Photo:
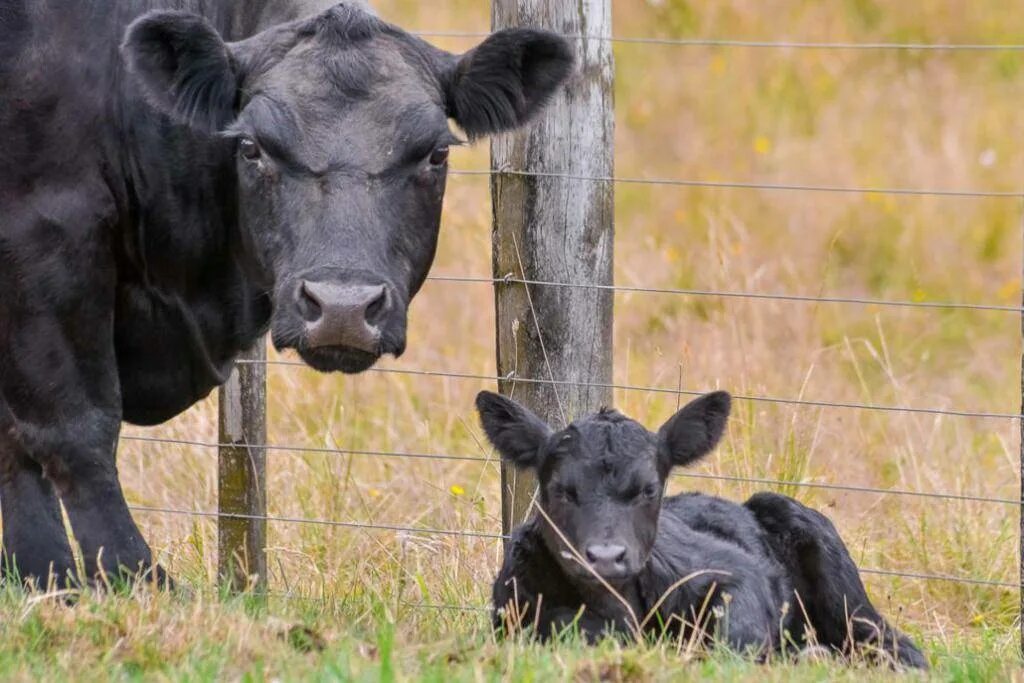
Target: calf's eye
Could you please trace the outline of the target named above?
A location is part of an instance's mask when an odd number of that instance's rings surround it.
[[[659,487],[654,484],[648,484],[643,488],[642,493],[643,496],[648,499],[653,499],[657,497],[659,491]]]
[[[431,154],[429,158],[429,163],[433,166],[440,166],[446,163],[449,157],[450,148],[446,146],[435,149]]]
[[[576,504],[577,500],[577,493],[575,487],[568,487],[561,485],[555,485],[553,488],[553,492],[556,497],[570,503]]]
[[[251,137],[241,137],[238,142],[238,151],[240,156],[247,161],[257,161],[261,156],[261,151],[257,143]]]

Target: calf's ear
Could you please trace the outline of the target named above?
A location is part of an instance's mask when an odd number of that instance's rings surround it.
[[[727,392],[717,391],[700,397],[683,407],[660,428],[658,434],[661,449],[669,467],[687,465],[699,459],[713,450],[723,435],[731,407],[731,397]]]
[[[503,459],[520,468],[536,468],[540,462],[542,448],[552,434],[551,428],[542,420],[529,410],[510,399],[492,392],[481,391],[476,398],[476,405],[485,432],[488,438],[498,451]]]
[[[516,128],[526,122],[543,107],[572,71],[574,62],[573,52],[566,39],[554,33],[533,29],[508,29],[494,33],[474,49],[458,58],[447,82],[447,111],[471,139]]]
[[[173,11],[152,11],[138,18],[127,29],[121,50],[130,72],[136,76],[146,98],[150,104],[176,121],[208,133],[220,131],[235,119],[238,90],[236,66],[228,47],[216,30],[202,17],[185,12]]]

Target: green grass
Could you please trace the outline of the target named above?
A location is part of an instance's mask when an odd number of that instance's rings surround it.
[[[224,599],[202,594],[183,597],[141,590],[132,595],[84,595],[71,607],[53,598],[29,597],[10,591],[0,592],[0,607],[8,617],[0,624],[0,680],[128,681],[133,680],[187,681],[226,680],[250,681],[293,680],[332,681],[543,681],[568,679],[586,681],[750,680],[753,676],[765,681],[885,680],[909,677],[858,663],[843,666],[834,661],[775,661],[765,667],[720,650],[711,654],[678,649],[671,644],[627,646],[610,640],[589,648],[571,636],[551,647],[517,641],[499,642],[491,635],[486,614],[415,610],[399,612],[374,601],[343,605],[331,602],[270,600],[269,606],[247,597]],[[929,677],[935,680],[962,681],[1009,680],[1019,669],[1012,640],[981,630],[971,642],[925,639],[934,668]]]
[[[679,679],[856,680],[888,674],[834,665],[755,667],[722,655],[686,662],[670,648],[545,647],[493,643],[485,614],[414,607],[425,603],[485,607],[502,552],[494,540],[271,523],[268,553],[272,590],[315,600],[273,600],[265,611],[250,601],[215,601],[216,528],[211,520],[184,515],[138,514],[138,522],[162,563],[198,596],[86,599],[73,609],[9,593],[0,595],[0,680],[147,678],[173,680],[368,679],[674,680]],[[1018,190],[1024,178],[1023,56],[1015,52],[773,50],[616,44],[616,172],[621,176],[840,186]],[[616,189],[616,280],[620,285],[926,301],[1020,303],[1020,200],[787,192],[618,185]],[[622,385],[726,389],[741,394],[1013,413],[1019,409],[1020,320],[1012,313],[842,305],[622,292],[615,297],[615,380]],[[828,514],[862,567],[1013,582],[1018,576],[1017,506],[844,492],[806,486],[827,483],[1017,499],[1019,426],[1012,421],[862,411],[738,401],[726,440],[694,473],[778,480],[781,485],[676,477],[671,485],[741,499],[762,487],[780,490]],[[492,458],[485,464],[275,450],[268,454],[268,498],[271,514],[495,533],[500,527],[498,471],[473,414],[473,395],[493,382],[389,373],[326,377],[294,367],[269,368],[271,443]],[[615,0],[614,27],[618,35],[869,42],[1017,43],[1024,37],[1024,12],[1006,0],[930,0],[926,3],[871,0]],[[868,591],[880,609],[918,637],[939,679],[979,681],[1017,678],[1017,591],[998,587],[865,575]],[[411,307],[408,352],[385,368],[494,374],[493,290],[489,285],[429,281]],[[188,511],[216,509],[216,453],[207,448],[125,441],[118,454],[121,477],[130,503]],[[434,273],[490,277],[491,213],[485,177],[451,176]],[[383,17],[423,30],[480,31],[489,25],[489,4],[478,0],[374,0]],[[215,442],[217,406],[210,399],[161,428],[130,433]],[[623,390],[614,393],[616,407],[654,427],[677,409],[676,396]],[[452,153],[456,169],[487,168],[486,144]],[[451,37],[438,42],[458,52],[473,41]]]

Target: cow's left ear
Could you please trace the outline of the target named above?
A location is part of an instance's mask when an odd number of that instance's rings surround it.
[[[130,71],[138,78],[147,100],[156,108],[179,122],[208,133],[220,131],[235,119],[238,90],[238,76],[230,50],[217,31],[202,17],[185,12],[173,11],[154,11],[141,16],[128,27],[121,51]]]
[[[669,469],[674,466],[684,466],[694,462],[712,451],[723,435],[731,407],[731,397],[727,392],[719,391],[704,395],[683,407],[660,428],[658,433],[659,447]]]
[[[568,77],[574,66],[573,52],[566,39],[554,33],[532,29],[508,29],[496,32],[471,51],[457,58],[453,69],[447,77],[446,91],[448,113],[472,139],[513,129],[523,124],[538,112]]]

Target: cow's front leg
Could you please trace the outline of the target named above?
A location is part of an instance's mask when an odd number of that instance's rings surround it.
[[[118,581],[148,575],[152,567],[151,552],[131,516],[117,476],[115,454],[119,425],[117,417],[90,410],[65,422],[46,427],[23,422],[18,425],[17,432],[22,443],[30,446],[33,457],[42,467],[42,471],[59,493],[81,551],[86,580],[99,582]],[[18,506],[26,499],[20,495],[9,496]]]
[[[130,514],[117,474],[114,442],[89,451],[81,450],[68,464],[67,478],[61,485],[62,499],[76,539],[81,549],[86,576],[93,581],[130,580],[138,577],[158,579],[162,584],[166,578],[162,570],[153,567],[151,551]]]
[[[77,582],[74,560],[63,522],[58,499],[52,485],[44,476],[39,466],[14,454],[12,443],[0,444],[0,508],[3,518],[3,542],[0,554],[0,575],[43,589],[73,587]]]
[[[80,545],[87,580],[133,574],[151,568],[151,553],[129,513],[117,478],[115,451],[122,415],[122,400],[114,340],[115,291],[118,269],[109,221],[113,206],[102,179],[68,169],[69,184],[25,183],[37,189],[9,205],[0,204],[0,360],[0,423],[7,423],[0,433],[18,453],[50,482],[63,501],[74,533]],[[64,558],[66,541],[54,545],[49,539],[56,535],[53,497],[41,495],[40,481],[22,477],[2,489],[4,511],[15,510],[15,531],[38,546],[43,561]],[[23,518],[24,513],[47,509],[46,533],[34,536],[30,526],[37,521]]]

